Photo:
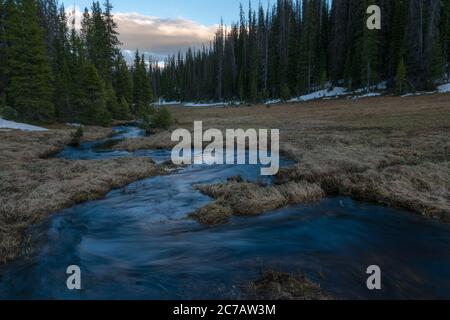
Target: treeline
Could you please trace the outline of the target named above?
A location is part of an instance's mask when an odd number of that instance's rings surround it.
[[[368,91],[384,80],[391,91],[400,93],[410,90],[426,90],[434,88],[440,81],[448,80],[450,63],[450,0],[333,0],[330,7],[327,0],[279,0],[270,8],[259,7],[255,11],[250,6],[246,13],[241,5],[239,22],[228,28],[221,24],[211,45],[200,50],[190,49],[185,53],[168,57],[165,68],[160,68],[154,63],[151,68],[154,93],[169,100],[228,100],[235,99],[254,102],[270,98],[281,98],[285,99],[325,87],[329,83],[346,86],[351,89],[364,88]],[[380,5],[382,17],[382,30],[370,30],[365,26],[369,16],[365,11],[372,4]]]
[[[0,111],[2,116],[14,119],[39,122],[64,121],[106,125],[113,119],[129,119],[148,105],[153,98],[149,73],[143,57],[137,57],[137,64],[130,69],[120,51],[116,24],[111,13],[112,5],[108,0],[102,5],[98,2],[94,2],[91,8],[84,11],[81,23],[81,30],[76,30],[74,16],[70,21],[63,6],[59,6],[57,0],[0,0]]]

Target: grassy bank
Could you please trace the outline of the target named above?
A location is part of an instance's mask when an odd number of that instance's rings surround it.
[[[25,232],[27,227],[44,219],[51,213],[84,201],[97,199],[102,197],[112,189],[123,186],[137,180],[153,175],[160,174],[162,169],[157,166],[148,158],[138,158],[134,157],[110,160],[94,161],[74,161],[48,157],[59,151],[70,142],[73,128],[58,126],[47,132],[22,132],[18,131],[0,132],[0,182],[0,263],[5,263],[17,257],[26,242]],[[112,134],[112,130],[107,128],[85,127],[83,141],[106,138]]]
[[[202,185],[196,186],[196,189],[217,200],[215,202],[200,209],[189,216],[203,224],[214,225],[224,223],[233,215],[240,216],[252,216],[283,207],[290,204],[296,204],[321,200],[325,195],[322,189],[318,185],[305,182],[289,182],[281,185],[269,186],[243,181],[230,181],[226,183],[214,185]]]

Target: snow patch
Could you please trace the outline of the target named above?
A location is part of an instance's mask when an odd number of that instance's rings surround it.
[[[158,106],[177,105],[179,105],[182,103],[178,101],[171,101],[159,100],[158,102],[154,103],[153,104],[153,105]]]
[[[308,101],[329,97],[334,97],[341,96],[347,94],[348,94],[347,89],[343,87],[334,87],[334,88],[330,90],[326,89],[321,90],[305,95],[291,99],[287,102],[299,102]]]
[[[435,91],[430,91],[428,92],[418,92],[408,93],[401,96],[402,97],[421,96],[424,95],[429,95],[434,94],[437,92]]]
[[[283,101],[280,99],[272,99],[274,100],[269,100],[265,102],[266,105],[275,104],[281,103]]]
[[[184,106],[187,107],[222,107],[227,105],[229,104],[223,103],[185,103]]]
[[[68,123],[66,124],[72,127],[78,127],[76,128],[82,127],[82,125],[78,123]]]
[[[370,92],[372,93],[367,93],[363,95],[357,96],[352,97],[353,101],[354,100],[370,97],[374,97],[381,96],[382,94],[378,92]]]
[[[1,117],[0,120],[0,129],[10,129],[26,131],[48,131],[48,129],[40,127],[22,123],[19,123],[2,119]]]
[[[449,93],[450,91],[450,83],[449,83],[442,85],[438,87],[438,92],[443,93]]]

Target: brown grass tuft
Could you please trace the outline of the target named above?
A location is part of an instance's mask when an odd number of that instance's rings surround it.
[[[226,183],[213,185],[199,185],[195,186],[197,190],[217,200],[216,202],[201,209],[189,216],[201,223],[210,224],[216,224],[225,222],[231,215],[244,216],[252,216],[257,215],[280,208],[289,204],[295,204],[321,200],[325,195],[322,189],[316,185],[304,182],[290,182],[286,184],[271,186],[264,186],[260,184],[248,182],[238,182],[231,180]]]
[[[255,300],[329,300],[333,299],[329,294],[324,293],[320,286],[312,282],[303,275],[295,275],[277,272],[265,272],[258,280],[247,283],[242,290],[246,299]]]

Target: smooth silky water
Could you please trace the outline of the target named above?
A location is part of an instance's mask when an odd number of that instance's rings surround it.
[[[260,180],[260,166],[241,165],[207,166],[188,166],[171,175],[148,178],[110,192],[104,200],[87,202],[62,211],[30,229],[35,254],[0,268],[0,299],[217,299],[242,297],[240,287],[250,280],[257,279],[262,271],[304,272],[314,281],[320,282],[325,290],[337,298],[373,299],[450,298],[450,227],[411,213],[354,201],[348,198],[329,198],[316,203],[291,206],[256,217],[235,217],[227,224],[214,227],[204,226],[186,218],[188,214],[213,201],[192,188],[194,184],[223,182],[229,177],[239,175],[248,180]],[[107,140],[84,144],[79,148],[67,148],[58,156],[70,159],[101,159],[131,155],[130,153],[103,149],[99,146],[111,143]],[[82,291],[69,291],[66,286],[66,268],[70,265],[80,265],[82,272]],[[366,286],[366,268],[371,265],[379,265],[382,270],[382,291],[369,291]],[[143,132],[133,127],[120,127],[113,140],[140,136]],[[142,156],[149,156],[160,162],[170,159],[170,150],[136,152]]]

